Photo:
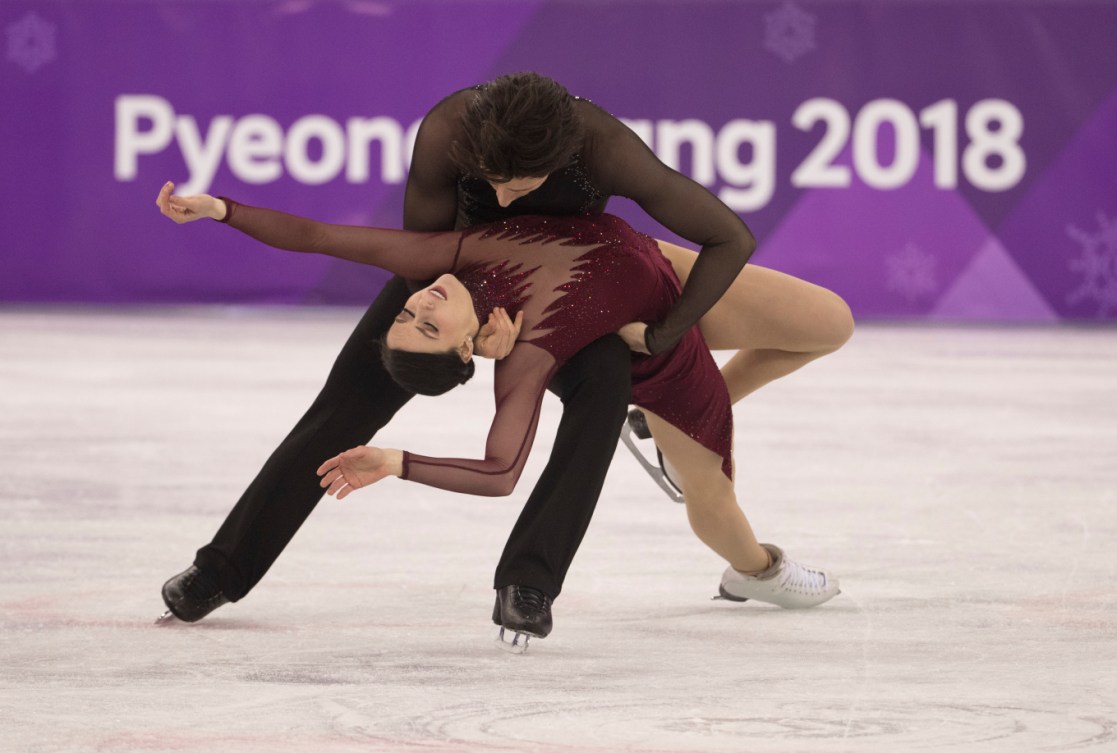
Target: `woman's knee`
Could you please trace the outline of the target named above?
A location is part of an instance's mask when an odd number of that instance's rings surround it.
[[[852,337],[855,327],[855,321],[848,303],[840,295],[828,290],[829,298],[827,308],[828,314],[826,318],[825,331],[827,344],[825,352],[832,352],[838,350]]]

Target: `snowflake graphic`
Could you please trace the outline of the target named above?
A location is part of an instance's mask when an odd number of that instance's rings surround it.
[[[790,1],[769,14],[765,18],[766,29],[764,45],[766,49],[776,54],[790,64],[800,57],[815,49],[815,16],[803,10]]]
[[[935,277],[935,258],[909,242],[902,250],[885,259],[887,270],[887,289],[899,294],[909,302],[913,303],[922,298],[926,298],[935,293],[938,287]]]
[[[1067,225],[1066,234],[1081,245],[1079,258],[1070,261],[1070,268],[1082,275],[1082,284],[1068,295],[1067,303],[1072,305],[1088,300],[1096,302],[1098,306],[1097,317],[1106,319],[1111,311],[1117,310],[1117,224],[1099,210],[1097,218],[1099,228],[1096,233],[1089,233],[1073,225]]]
[[[56,27],[33,12],[30,12],[19,21],[9,24],[7,28],[7,59],[22,67],[28,74],[33,73],[56,57],[55,35]]]

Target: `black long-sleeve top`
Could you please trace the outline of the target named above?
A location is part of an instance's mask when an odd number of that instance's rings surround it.
[[[756,242],[745,223],[713,194],[699,184],[662,163],[631,129],[595,104],[575,97],[574,106],[584,126],[585,137],[582,149],[568,166],[552,173],[540,188],[501,208],[492,189],[482,177],[463,175],[449,158],[450,144],[461,137],[461,117],[478,88],[456,91],[429,111],[419,129],[405,195],[404,228],[416,231],[440,231],[463,228],[520,215],[601,213],[611,195],[633,199],[655,220],[675,234],[702,248],[680,298],[660,321],[650,323],[644,340],[652,355],[670,349],[719,300],[754,251]]]

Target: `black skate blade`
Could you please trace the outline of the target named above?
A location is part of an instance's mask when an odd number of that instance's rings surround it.
[[[506,652],[518,655],[524,654],[527,650],[529,641],[532,636],[527,633],[515,631],[510,641],[506,637],[506,630],[502,625],[495,640],[495,642],[500,649]]]
[[[640,438],[627,422],[622,428],[621,438],[622,442],[629,450],[644,469],[673,502],[682,504],[686,501],[681,493],[667,477],[662,468],[656,463],[649,461],[636,445],[636,438]]]
[[[719,595],[712,597],[712,600],[726,600],[739,603],[749,601],[748,597],[741,597],[730,594],[723,586],[719,586]]]
[[[644,440],[653,438],[651,432],[648,426],[645,414],[638,408],[634,408],[627,413],[627,424],[631,429],[637,438]]]

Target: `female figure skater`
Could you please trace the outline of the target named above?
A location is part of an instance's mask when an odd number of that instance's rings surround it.
[[[566,215],[603,212],[611,196],[626,196],[660,225],[701,250],[679,298],[662,320],[623,328],[627,342],[612,333],[589,344],[557,370],[548,387],[563,403],[549,458],[509,534],[493,573],[504,628],[551,626],[551,601],[560,595],[564,579],[590,521],[631,400],[630,348],[655,355],[667,350],[712,307],[731,283],[741,291],[733,310],[740,335],[733,347],[746,346],[722,369],[734,398],[791,372],[842,345],[853,326],[845,302],[825,289],[747,263],[757,243],[745,223],[709,190],[663,163],[631,129],[598,105],[572,95],[557,81],[529,72],[508,75],[449,95],[426,113],[418,130],[404,195],[403,228],[416,232],[452,231],[522,215]],[[192,565],[166,581],[161,592],[169,614],[188,622],[200,620],[224,604],[244,598],[262,578],[323,496],[313,472],[323,458],[368,442],[413,395],[390,377],[375,347],[419,283],[396,276],[383,287],[342,347],[318,396],[252,479],[209,543],[198,550]],[[478,354],[499,359],[507,352],[490,347],[504,339],[487,335],[504,328],[499,317],[490,317],[474,346]]]
[[[446,489],[480,495],[509,495],[519,477],[534,438],[543,394],[553,373],[568,357],[604,334],[659,320],[677,299],[696,254],[652,240],[611,215],[517,217],[459,232],[423,233],[325,224],[205,195],[177,197],[168,182],[156,199],[163,214],[180,223],[206,217],[219,220],[275,248],[323,254],[377,266],[412,279],[438,279],[410,296],[385,337],[386,367],[407,389],[436,395],[468,379],[481,317],[492,311],[516,311],[521,330],[515,348],[495,366],[496,412],[482,458],[432,458],[396,449],[358,447],[326,460],[320,468],[321,485],[339,498],[390,475]],[[701,329],[687,329],[673,349],[656,355],[632,355],[633,402],[644,409],[656,443],[679,473],[690,523],[697,536],[728,563],[719,588],[724,597],[740,601],[755,599],[790,608],[816,606],[838,594],[838,582],[824,571],[795,564],[773,545],[760,545],[736,501],[733,484],[731,396],[703,336],[717,347],[736,348],[738,325],[732,314],[740,288],[733,286],[702,320]],[[499,625],[499,595],[493,617]]]

